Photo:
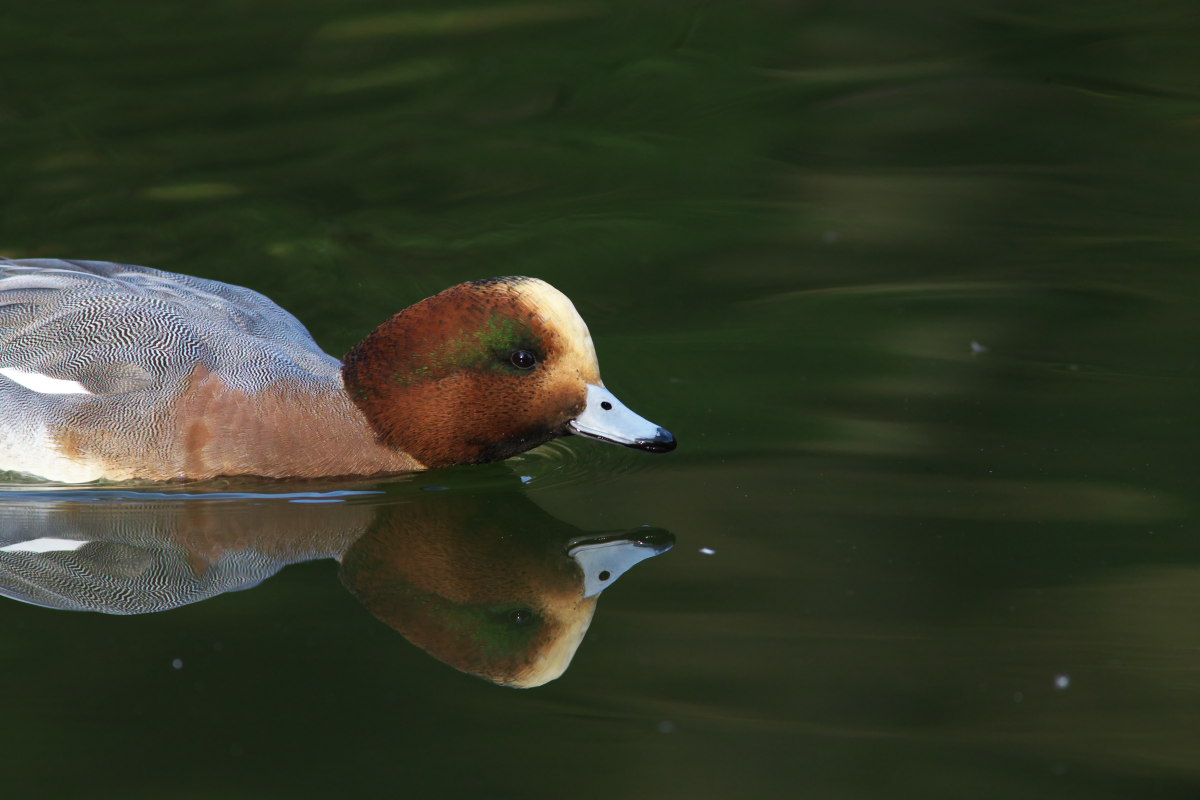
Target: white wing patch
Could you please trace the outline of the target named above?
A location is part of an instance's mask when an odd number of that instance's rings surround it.
[[[42,394],[93,394],[77,381],[58,379],[39,373],[13,368],[0,368],[1,375],[35,392]]]
[[[77,550],[87,544],[87,540],[70,540],[47,537],[43,537],[6,546],[0,548],[0,552],[23,553],[39,553],[69,551]]]

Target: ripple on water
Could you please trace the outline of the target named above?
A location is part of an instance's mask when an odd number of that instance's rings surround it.
[[[302,503],[324,503],[394,499],[410,492],[437,489],[471,490],[511,488],[517,482],[538,489],[610,482],[651,468],[656,459],[634,449],[561,438],[498,464],[459,467],[378,478],[335,478],[319,480],[284,481],[251,477],[233,477],[182,483],[136,482],[107,485],[53,483],[13,473],[0,473],[0,502],[40,499],[53,495],[56,499],[86,502],[122,502],[205,499],[216,500],[271,499]]]
[[[523,482],[533,487],[542,488],[605,483],[652,468],[655,460],[653,456],[628,448],[560,438],[505,462],[521,477]]]
[[[77,502],[126,504],[180,500],[229,501],[256,500],[280,500],[297,503],[335,503],[382,496],[386,492],[375,483],[359,481],[343,484],[342,488],[330,488],[329,482],[291,482],[252,478],[231,478],[189,483],[131,482],[116,484],[69,484],[43,481],[11,473],[0,473],[0,503],[29,501]]]
[[[217,491],[199,492],[93,488],[85,489],[63,485],[32,486],[17,484],[0,484],[0,502],[25,501],[85,502],[100,503],[139,503],[178,500],[232,501],[245,500],[284,500],[295,503],[337,503],[359,498],[381,496],[385,492],[343,490],[323,492],[227,492]]]

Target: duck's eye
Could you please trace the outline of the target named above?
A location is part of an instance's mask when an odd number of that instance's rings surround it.
[[[533,617],[532,610],[525,608],[512,609],[508,614],[508,619],[513,625],[522,626],[530,622]]]
[[[509,360],[511,364],[519,369],[526,370],[533,368],[537,363],[537,359],[535,355],[527,350],[517,350],[510,354]]]

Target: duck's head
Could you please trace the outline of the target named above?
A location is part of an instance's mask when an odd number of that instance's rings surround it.
[[[672,434],[629,410],[603,384],[589,330],[569,299],[543,280],[523,277],[505,277],[460,284],[402,310],[370,334],[345,357],[343,375],[349,395],[373,427],[382,443],[407,453],[429,468],[505,459],[562,435],[579,434],[652,452],[667,452],[676,446]]]

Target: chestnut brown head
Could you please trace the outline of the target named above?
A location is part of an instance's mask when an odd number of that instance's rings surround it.
[[[405,309],[381,325],[347,355],[342,371],[347,391],[385,445],[406,452],[427,468],[492,461],[510,457],[561,435],[579,433],[657,452],[674,449],[672,435],[627,410],[603,385],[590,333],[569,299],[544,281],[521,277],[505,277],[460,284]]]

